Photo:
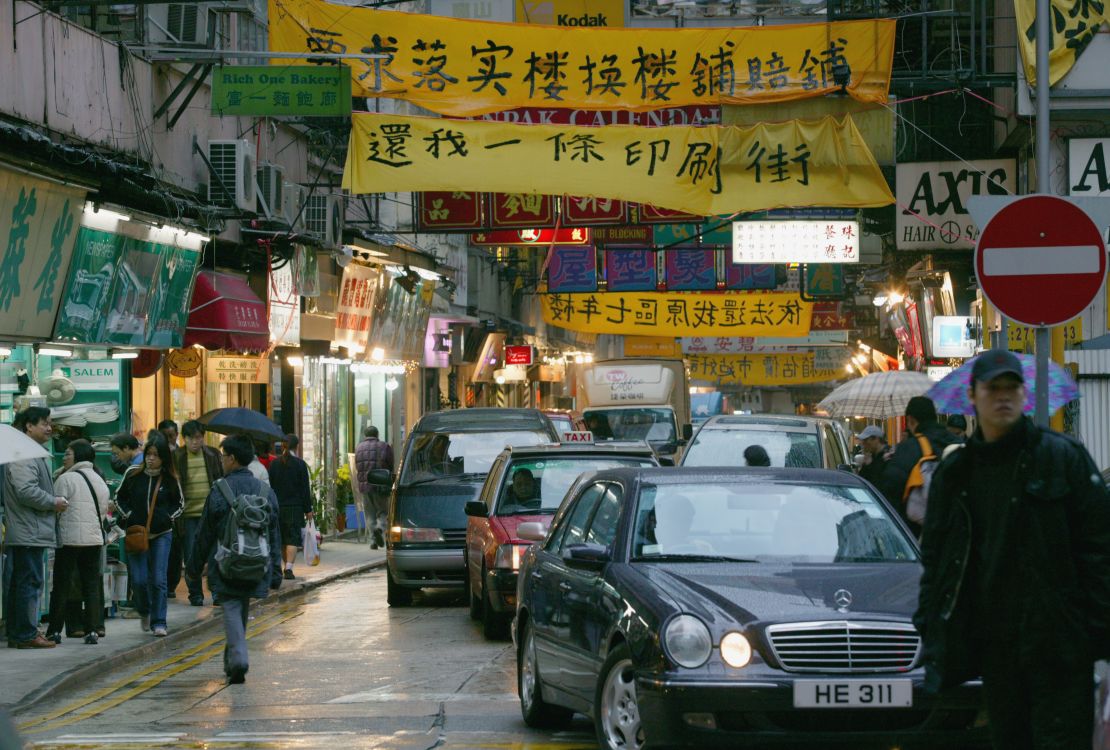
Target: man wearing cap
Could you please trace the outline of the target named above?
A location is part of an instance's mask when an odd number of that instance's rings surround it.
[[[981,676],[994,747],[1007,750],[1092,747],[1093,661],[1110,656],[1110,495],[1087,450],[1073,438],[1037,426],[1022,414],[1027,395],[1020,361],[1006,350],[992,350],[979,356],[973,366],[969,394],[979,425],[964,446],[943,459],[932,479],[922,547],[923,574],[914,622],[922,636],[927,691],[940,691]]]
[[[885,432],[879,427],[871,424],[854,436],[861,444],[863,461],[859,469],[860,476],[873,484],[877,485],[880,481],[885,467],[886,455],[889,447],[885,439]]]
[[[966,441],[967,422],[964,416],[957,414],[952,414],[947,417],[945,425],[946,429],[955,436],[958,442],[962,444]]]

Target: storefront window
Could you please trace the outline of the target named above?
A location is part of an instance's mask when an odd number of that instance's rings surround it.
[[[177,422],[179,426],[188,420],[195,419],[202,414],[201,391],[199,384],[200,380],[199,376],[184,378],[170,374],[169,378],[170,386],[170,418]]]

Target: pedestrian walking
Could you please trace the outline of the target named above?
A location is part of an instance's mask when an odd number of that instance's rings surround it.
[[[302,545],[302,535],[307,519],[314,518],[312,497],[307,464],[295,454],[300,441],[295,434],[287,434],[283,442],[281,455],[273,460],[269,466],[270,484],[276,495],[279,508],[279,523],[285,579],[295,579],[293,569],[298,547]]]
[[[884,431],[876,425],[871,425],[866,427],[854,437],[860,442],[862,461],[859,468],[859,475],[874,485],[879,486],[881,482],[890,448],[886,441]]]
[[[44,551],[58,547],[57,514],[66,511],[68,500],[56,493],[48,464],[44,458],[8,463],[4,475],[3,494],[5,505],[5,571],[11,571],[4,597],[8,614],[6,621],[8,646],[21,649],[52,648],[57,644],[41,636],[38,629],[38,607],[44,583]],[[46,444],[53,434],[49,408],[29,407],[16,415],[12,425],[40,444]]]
[[[181,483],[184,499],[183,511],[178,525],[181,531],[180,543],[182,560],[187,570],[199,527],[205,502],[214,482],[223,476],[222,462],[219,451],[205,444],[206,429],[198,420],[188,420],[182,427],[185,446],[174,453],[174,464]],[[204,600],[202,580],[200,576],[192,577],[186,573],[185,577],[190,605],[202,607]],[[175,564],[171,555],[171,566]]]
[[[105,542],[104,526],[111,494],[110,489],[95,466],[95,451],[88,440],[80,439],[69,442],[63,457],[64,472],[55,480],[55,492],[68,500],[68,508],[59,515],[60,548],[56,551],[53,571],[53,584],[46,637],[60,645],[72,588],[75,579],[79,584],[82,619],[79,631],[73,633],[74,638],[83,638],[86,644],[96,644],[103,631],[103,608],[102,555]]]
[[[372,529],[371,548],[375,549],[385,546],[384,534],[386,526],[389,496],[388,489],[369,483],[368,475],[371,470],[384,469],[392,473],[394,465],[394,456],[391,446],[386,442],[379,439],[379,432],[376,426],[370,425],[364,429],[364,440],[357,445],[355,459],[359,492],[367,505],[367,517]]]
[[[155,636],[162,637],[168,634],[167,617],[167,575],[174,520],[182,513],[183,503],[182,492],[168,445],[160,436],[147,442],[143,450],[144,470],[128,473],[117,491],[116,504],[122,518],[120,525],[126,529],[138,526],[146,527],[147,549],[128,552],[131,586],[144,631],[150,630]]]
[[[269,474],[267,466],[258,458],[260,448],[268,452],[268,449],[263,442],[252,440],[248,437],[247,439],[251,446],[252,450],[252,459],[249,465],[246,467],[255,478],[269,486]]]
[[[112,454],[110,461],[112,469],[121,475],[125,475],[135,467],[141,467],[143,460],[143,453],[139,442],[135,436],[128,433],[119,433],[110,438],[110,447]]]
[[[884,465],[883,471],[877,486],[903,518],[916,536],[921,535],[921,525],[908,517],[906,498],[911,473],[928,450],[939,460],[947,446],[956,442],[955,437],[938,423],[936,410],[932,400],[924,396],[917,396],[910,399],[905,410],[905,421],[908,433],[898,445]]]
[[[959,414],[947,415],[945,426],[948,431],[956,437],[957,442],[962,444],[966,442],[967,424],[965,417]]]
[[[180,583],[184,557],[184,543],[185,533],[183,516],[179,516],[175,521],[174,525],[167,571],[167,598],[176,599],[176,591]],[[165,439],[169,447],[171,456],[176,457],[179,440],[179,432],[177,423],[173,420],[165,419],[158,423],[156,434],[153,430],[147,438],[159,435]],[[178,468],[178,477],[183,476]]]
[[[209,587],[216,602],[222,606],[225,631],[224,668],[229,684],[244,683],[249,666],[246,632],[251,598],[264,598],[270,589],[280,588],[282,576],[277,498],[272,489],[255,478],[247,468],[255,457],[250,439],[244,436],[234,435],[224,439],[221,444],[224,479],[233,496],[260,495],[269,499],[270,511],[266,535],[270,557],[269,573],[254,584],[225,580],[215,558],[218,544],[231,511],[231,506],[217,484],[211,491],[205,505],[189,568],[189,575],[199,576],[207,560]]]
[[[1110,656],[1110,495],[1088,452],[1077,440],[1038,426],[1022,414],[1027,395],[1020,360],[1005,350],[992,350],[976,359],[969,393],[979,425],[964,447],[950,452],[933,476],[923,539],[920,599],[914,622],[922,636],[927,690],[943,690],[981,676],[992,739],[997,750],[1035,750],[1091,748],[1093,727],[1093,661]]]
[[[165,438],[172,454],[179,448],[179,431],[178,424],[172,420],[166,419],[158,423],[157,430]]]

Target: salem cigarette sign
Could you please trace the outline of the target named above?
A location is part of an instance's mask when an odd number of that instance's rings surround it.
[[[897,248],[903,250],[974,249],[980,229],[971,218],[967,209],[968,198],[973,195],[1005,195],[1015,193],[1016,164],[1014,160],[1003,159],[966,162],[926,162],[901,164],[897,166],[896,189],[898,205],[897,218]]]

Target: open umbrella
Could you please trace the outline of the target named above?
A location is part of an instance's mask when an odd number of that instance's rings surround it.
[[[938,413],[957,414],[974,414],[974,409],[967,395],[971,382],[971,374],[976,358],[971,358],[934,385],[927,394],[935,403]],[[1050,360],[1048,373],[1049,395],[1049,411],[1054,412],[1079,396],[1078,388],[1066,369]],[[1021,362],[1027,395],[1027,399],[1024,409],[1025,413],[1032,413],[1035,409],[1035,375],[1036,365],[1035,355],[1015,354]]]
[[[925,374],[912,371],[888,371],[870,374],[843,384],[832,392],[817,405],[835,417],[846,417],[859,416],[883,419],[903,416],[907,404],[912,397],[924,395],[933,383]]]
[[[51,454],[41,445],[21,431],[9,425],[0,424],[0,464],[10,463],[39,458],[50,458]]]
[[[238,407],[230,407],[208,411],[197,420],[208,430],[222,434],[244,434],[255,440],[263,441],[268,443],[284,439],[284,434],[279,426],[265,415],[255,410]]]

